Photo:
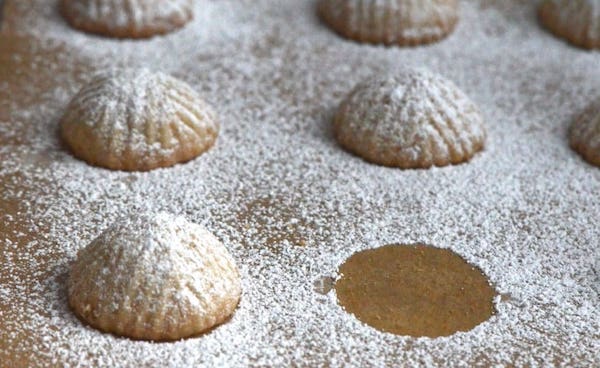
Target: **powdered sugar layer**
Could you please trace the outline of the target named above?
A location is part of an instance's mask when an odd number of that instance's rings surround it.
[[[65,106],[82,83],[69,68],[60,75],[70,84],[41,92],[42,104],[31,104],[27,110],[11,110],[10,121],[1,123],[0,136],[23,134],[19,143],[0,147],[2,178],[20,174],[0,195],[22,203],[14,217],[29,214],[16,229],[36,236],[13,234],[2,244],[1,261],[12,277],[2,274],[0,296],[2,353],[26,357],[35,365],[174,366],[321,366],[409,366],[536,365],[593,366],[599,364],[598,275],[592,270],[599,251],[600,171],[584,163],[568,146],[566,132],[573,118],[599,95],[598,54],[569,47],[538,27],[534,2],[515,0],[461,2],[461,22],[451,38],[430,47],[409,49],[372,47],[342,40],[319,23],[311,0],[229,0],[197,2],[198,19],[180,32],[145,42],[105,40],[70,30],[48,1],[22,2],[24,30],[42,40],[65,44],[63,63],[147,65],[183,78],[220,109],[223,130],[218,145],[201,159],[165,170],[132,174],[96,169],[72,158],[52,135]],[[232,320],[203,337],[170,344],[136,342],[104,334],[82,325],[67,308],[66,274],[77,252],[117,218],[145,210],[177,212],[203,224],[229,248],[241,270],[244,296]],[[333,293],[323,296],[313,291],[314,280],[335,275],[338,266],[354,252],[387,244],[419,242],[450,248],[484,271],[504,298],[496,300],[497,315],[474,330],[439,339],[415,339],[381,333],[360,323],[337,306]],[[363,79],[421,64],[455,82],[479,106],[488,123],[487,152],[465,165],[430,170],[404,171],[370,165],[340,149],[331,135],[331,118],[342,99]],[[285,238],[268,245],[263,232],[284,234],[289,227],[306,231],[304,247],[295,247]],[[270,211],[252,211],[242,227],[236,218],[260,198],[276,198]]]

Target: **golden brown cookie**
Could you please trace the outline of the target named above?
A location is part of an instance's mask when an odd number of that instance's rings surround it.
[[[393,44],[405,46],[425,44],[437,41],[449,35],[454,29],[458,20],[458,4],[456,0],[319,0],[319,12],[322,19],[333,29],[344,37],[363,42],[382,44]]]
[[[557,36],[565,39],[577,46],[589,49],[600,48],[600,0],[544,0],[541,4],[539,10],[539,17],[542,24],[549,30]]]
[[[600,167],[600,104],[598,105],[594,105],[588,109],[573,122],[570,128],[569,136],[572,149],[579,153],[586,161],[593,165]]]
[[[118,69],[100,75],[87,85],[74,97],[61,121],[62,136],[74,155],[90,164],[116,170],[145,171],[189,161],[208,150],[216,140],[219,128],[215,113],[198,95],[192,88],[182,81],[161,73],[156,73],[146,69]]]
[[[182,27],[193,18],[193,0],[65,0],[61,0],[60,8],[64,17],[72,27],[91,33],[118,38],[145,38],[168,33]]]
[[[68,296],[70,306],[80,318],[99,330],[136,339],[151,340],[175,340],[199,334],[227,320],[237,307],[241,294],[241,283],[239,273],[233,259],[221,242],[205,229],[182,218],[163,213],[153,214],[147,213],[128,218],[120,219],[79,252],[68,279]]]
[[[407,70],[392,76],[372,78],[357,86],[341,105],[334,119],[334,133],[339,143],[348,150],[371,162],[387,166],[403,168],[423,168],[461,163],[467,161],[483,148],[486,135],[482,116],[474,103],[451,82],[438,75],[425,70]]]

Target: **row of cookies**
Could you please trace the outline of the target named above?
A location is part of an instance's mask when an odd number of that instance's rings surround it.
[[[437,41],[445,37],[453,31],[459,19],[459,9],[458,0],[319,0],[319,15],[330,27],[343,36],[362,42],[378,43],[403,46],[424,44]],[[172,32],[182,27],[193,18],[194,0],[172,0],[167,2],[159,0],[61,0],[60,7],[61,12],[69,24],[75,28],[88,32],[116,38],[145,38]],[[543,25],[556,35],[578,46],[591,49],[600,48],[600,0],[543,0],[539,7],[539,18]]]
[[[74,155],[90,164],[116,170],[145,171],[189,161],[207,151],[216,141],[219,131],[218,117],[212,108],[186,83],[170,76],[143,69],[115,69],[101,74],[81,89],[68,106],[61,122],[62,137]],[[452,82],[428,70],[408,69],[392,76],[376,76],[358,85],[341,104],[333,122],[334,133],[341,146],[373,163],[407,169],[464,163],[484,148],[486,135],[483,119],[476,105]],[[572,147],[590,163],[600,165],[600,108],[593,106],[572,124],[570,138]]]
[[[389,142],[389,132],[382,133],[387,140],[378,139],[373,131],[386,129],[386,123],[372,122],[358,126],[353,120],[351,106],[359,106],[357,102],[343,104],[334,124],[338,139],[345,148],[375,163],[406,168],[437,166],[464,162],[483,147],[484,135],[480,122],[469,123],[463,128],[456,119],[443,117],[431,126],[439,131],[438,137],[403,123],[402,141]],[[459,17],[459,9],[457,0],[432,0],[422,1],[400,0],[375,1],[341,0],[320,0],[318,9],[322,19],[340,34],[358,41],[402,45],[414,45],[436,41],[446,36],[454,29]],[[82,145],[84,135],[90,138],[93,134],[67,122],[74,116],[64,117],[63,136],[76,155],[91,163],[114,169],[135,170],[147,170],[189,160],[204,152],[214,143],[218,130],[218,124],[210,108],[197,97],[190,95],[192,89],[177,83],[186,91],[188,105],[176,108],[189,115],[183,120],[187,127],[198,132],[196,136],[185,131],[184,127],[173,122],[170,129],[163,129],[163,151],[144,146],[134,133],[127,139],[138,139],[137,150],[124,145],[122,136],[125,132],[114,126],[113,135],[121,133],[121,139],[104,133],[104,141],[97,147]],[[180,0],[164,3],[151,0],[62,0],[61,12],[72,26],[86,31],[116,37],[140,38],[170,32],[183,26],[193,18],[194,4],[193,0]],[[593,48],[600,45],[600,0],[579,0],[575,1],[545,0],[539,6],[540,19],[549,29],[581,46]],[[570,144],[591,163],[598,164],[600,157],[595,139],[599,111],[592,108],[573,125]],[[451,105],[452,101],[438,101],[437,107],[430,107],[430,114],[439,114]],[[177,146],[165,147],[165,139],[175,143],[172,135],[179,136],[186,142]],[[72,105],[76,120],[84,108],[76,99]],[[130,77],[129,87],[144,89],[143,85],[135,86],[144,77]],[[148,144],[153,146],[156,133],[150,127]],[[454,143],[446,134],[458,135],[463,141]],[[460,136],[471,127],[477,130],[470,136]],[[135,125],[135,111],[127,120],[129,125]],[[440,82],[438,86],[429,86],[433,92],[447,82]],[[122,88],[123,97],[129,95],[128,88]],[[112,148],[121,151],[113,154],[106,150]],[[376,110],[375,106],[361,106],[365,109]],[[164,149],[173,151],[170,155],[164,153]],[[104,154],[93,153],[104,149]],[[373,86],[383,82],[372,81]]]
[[[455,27],[459,18],[458,0],[320,0],[319,11],[322,19],[338,33],[348,38],[363,42],[405,46],[435,42],[449,35]],[[578,46],[589,49],[600,48],[600,0],[542,0],[538,12],[541,23],[554,34]]]

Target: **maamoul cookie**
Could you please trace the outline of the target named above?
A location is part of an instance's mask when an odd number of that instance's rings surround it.
[[[61,11],[64,17],[72,27],[91,33],[118,38],[145,38],[171,32],[183,26],[193,18],[193,0],[65,0],[61,0]]]
[[[342,36],[362,42],[389,44],[394,44],[402,46],[424,44],[437,41],[445,37],[452,32],[459,18],[457,0],[320,0],[319,11],[321,18],[332,28]]]
[[[486,135],[482,117],[475,104],[451,82],[440,76],[424,70],[407,70],[393,76],[376,77],[359,84],[341,105],[334,119],[334,133],[340,144],[348,150],[371,162],[388,166],[404,168],[424,168],[462,163],[468,160],[483,148]]]
[[[153,340],[175,340],[199,334],[227,320],[237,307],[241,293],[240,277],[234,261],[223,244],[205,229],[182,218],[163,213],[153,214],[147,213],[118,221],[101,234],[85,248],[80,251],[73,265],[68,282],[68,296],[70,306],[79,317],[94,327],[107,332],[136,339]]]
[[[87,85],[74,97],[61,121],[61,132],[63,138],[75,156],[91,164],[117,170],[138,171],[145,171],[189,161],[208,150],[216,140],[219,128],[215,113],[188,84],[164,74],[152,72],[146,69],[121,69],[111,71],[98,76]]]
[[[591,107],[578,117],[572,124],[570,128],[570,144],[573,150],[579,153],[585,160],[594,165],[600,167],[600,105],[596,105]]]
[[[590,49],[600,48],[600,0],[544,0],[540,6],[539,11],[539,16],[542,23],[545,27],[557,36],[565,39],[577,46]]]

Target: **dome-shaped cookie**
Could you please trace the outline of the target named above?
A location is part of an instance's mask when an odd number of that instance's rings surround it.
[[[597,104],[588,109],[573,122],[570,128],[569,136],[572,149],[579,153],[585,160],[594,165],[600,167],[600,104]]]
[[[144,171],[188,161],[207,151],[215,143],[219,129],[215,113],[198,95],[192,88],[182,81],[161,73],[155,73],[145,69],[121,69],[102,74],[87,85],[74,97],[61,121],[61,132],[63,138],[75,156],[91,164],[117,170]]]
[[[240,276],[232,258],[222,243],[201,226],[189,222],[182,218],[163,213],[155,214],[144,214],[119,220],[79,252],[68,279],[68,290],[69,304],[77,315],[92,326],[100,330],[136,339],[153,340],[175,340],[199,334],[227,320],[237,307],[241,293]]]
[[[61,12],[71,26],[86,32],[119,38],[144,38],[171,32],[183,26],[193,18],[193,0],[65,0],[61,0]]]
[[[600,48],[600,0],[545,0],[540,4],[539,13],[540,20],[545,27],[557,36],[565,39],[577,46],[590,49]]]
[[[339,143],[348,150],[371,162],[388,166],[404,168],[424,168],[462,163],[468,160],[483,148],[486,134],[481,114],[473,102],[452,83],[440,76],[424,70],[407,70],[394,76],[378,77],[370,79],[356,87],[341,105],[334,119],[334,133]]]
[[[328,25],[342,36],[362,42],[388,44],[394,44],[404,46],[430,43],[442,39],[452,32],[459,18],[457,0],[319,0],[319,12],[321,17]]]

